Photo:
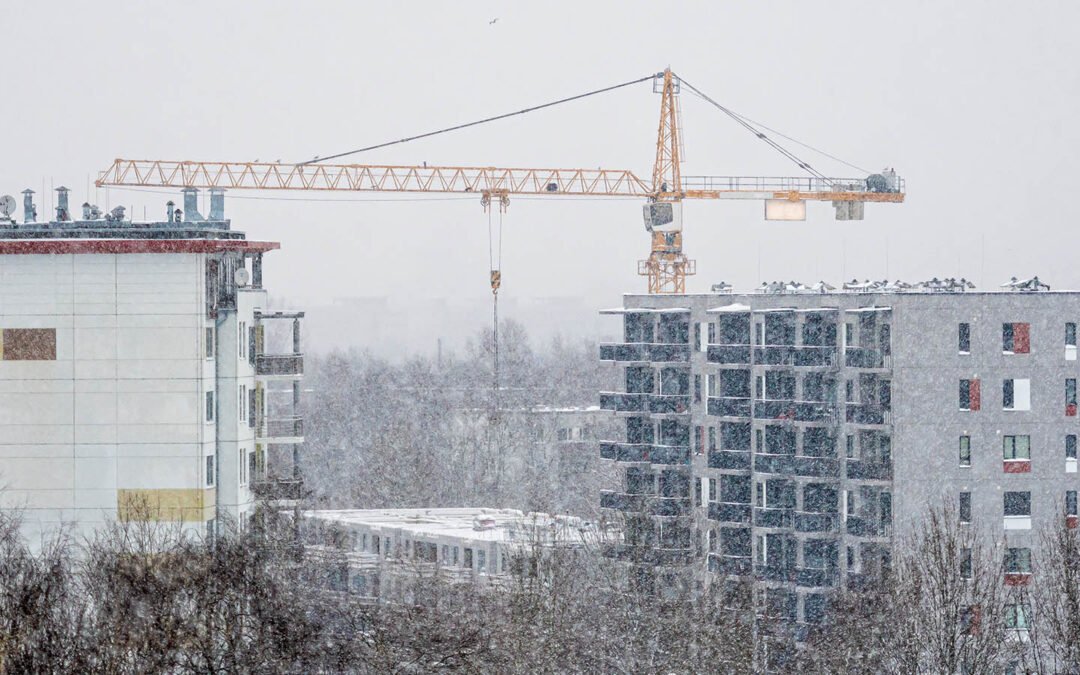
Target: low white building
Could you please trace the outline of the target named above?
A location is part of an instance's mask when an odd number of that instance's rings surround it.
[[[331,584],[360,596],[385,599],[398,596],[417,576],[438,574],[453,580],[495,583],[507,579],[515,558],[546,547],[583,548],[610,539],[616,535],[598,524],[575,517],[523,512],[511,509],[465,508],[408,508],[402,509],[344,510],[318,510],[303,512],[309,551],[341,563]]]

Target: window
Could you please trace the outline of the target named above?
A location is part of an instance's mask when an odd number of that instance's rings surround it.
[[[889,323],[883,323],[880,328],[879,341],[881,356],[891,356],[891,328]]]
[[[1077,503],[1077,491],[1074,490],[1066,491],[1066,515],[1071,516],[1078,516]]]
[[[969,548],[962,548],[960,556],[960,577],[963,579],[970,579],[972,574],[972,550]]]
[[[1025,354],[1030,352],[1030,332],[1028,323],[1004,323],[1002,332],[1003,338],[1003,352],[1010,354]]]
[[[856,561],[855,554],[855,548],[849,545],[846,549],[846,556],[847,568],[850,570],[854,569]]]
[[[253,389],[248,390],[247,411],[248,424],[250,428],[254,428],[256,425],[256,413],[257,403],[256,390]]]
[[[715,427],[708,427],[708,438],[709,450],[713,451],[717,450],[717,436]]]
[[[703,488],[703,483],[700,477],[695,477],[695,485],[694,494],[695,506],[699,507],[702,506],[703,500],[703,496],[702,492]],[[704,484],[707,488],[707,483]]]
[[[1065,324],[1065,344],[1068,348],[1070,346],[1075,348],[1077,346],[1076,337],[1076,323],[1070,322]]]
[[[453,546],[452,551],[452,562],[456,567],[459,563],[459,546]]]
[[[854,402],[854,380],[846,380],[845,397],[845,402],[850,403]]]
[[[961,492],[959,495],[959,521],[962,523],[970,523],[972,519],[971,492]]]
[[[246,322],[239,322],[238,337],[238,355],[240,359],[244,359],[246,355],[245,353],[246,343]]]
[[[981,404],[980,381],[976,379],[963,379],[959,381],[959,409],[967,411],[976,411],[980,409]]]
[[[205,456],[205,483],[208,488],[214,486],[215,482],[214,456]]]
[[[1003,458],[1006,460],[1030,460],[1030,436],[1026,435],[1007,435],[1003,437]]]
[[[1022,603],[1014,603],[1005,605],[1005,624],[1008,629],[1020,631],[1026,631],[1029,625],[1027,609]]]
[[[1005,558],[1005,574],[1031,574],[1031,550],[1028,548],[1007,548]]]
[[[479,549],[476,551],[477,569],[478,572],[486,572],[486,551],[483,549]]]
[[[214,418],[214,392],[206,392],[205,397],[206,406],[205,407],[205,418],[206,422],[213,422]]]
[[[958,331],[958,343],[959,353],[964,354],[970,354],[970,323],[960,323]]]
[[[1025,411],[1030,410],[1030,379],[1005,379],[1003,382],[1003,410],[1010,410]]]
[[[848,434],[846,437],[846,457],[850,459],[851,458],[855,458],[855,438],[854,434]]]
[[[705,449],[704,442],[704,427],[698,425],[695,429],[695,448],[697,454],[704,454]]]
[[[1077,409],[1076,380],[1075,378],[1067,378],[1065,382],[1066,416],[1076,416]]]
[[[971,467],[971,459],[970,436],[959,436],[959,464],[963,467]]]
[[[849,516],[854,516],[856,509],[856,505],[855,490],[844,490],[844,514],[845,519]]]
[[[249,480],[254,480],[257,478],[256,471],[256,465],[257,467],[256,459],[257,455],[254,451],[247,454],[247,462],[248,468],[247,468]]]
[[[247,481],[247,470],[246,453],[244,449],[240,448],[238,452],[239,456],[238,461],[239,485],[245,485]]]
[[[804,599],[804,617],[805,623],[812,624],[817,624],[821,623],[825,620],[828,604],[828,596],[824,594],[807,594]]]
[[[205,358],[210,359],[214,357],[214,329],[208,326],[205,330]]]
[[[1005,516],[1025,516],[1030,517],[1031,513],[1031,493],[1026,491],[1024,492],[1005,492],[1003,498]]]
[[[844,323],[844,343],[845,347],[851,347],[855,346],[855,323]]]
[[[247,397],[246,392],[247,390],[246,385],[240,385],[239,388],[238,417],[240,422],[246,421],[247,407]]]
[[[826,484],[812,483],[806,485],[803,489],[803,511],[811,513],[838,513],[838,488]]]
[[[708,496],[710,501],[715,502],[719,501],[718,482],[718,478],[709,478]]]
[[[464,548],[464,567],[472,569],[473,565],[473,549],[469,548]]]
[[[1077,436],[1074,434],[1068,434],[1065,438],[1065,456],[1068,461],[1068,459],[1077,460]]]
[[[702,399],[702,389],[701,376],[696,374],[694,376],[694,402],[700,403]]]

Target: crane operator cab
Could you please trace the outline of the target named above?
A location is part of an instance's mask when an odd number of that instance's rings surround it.
[[[896,193],[900,191],[900,187],[899,180],[895,171],[893,168],[888,168],[879,173],[868,176],[866,180],[866,187],[868,192],[883,193]]]

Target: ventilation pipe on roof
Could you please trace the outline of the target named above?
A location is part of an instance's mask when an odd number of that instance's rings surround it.
[[[36,222],[37,213],[33,201],[33,190],[28,188],[21,193],[24,195],[24,223]]]
[[[171,200],[169,200],[166,205],[167,209],[166,218],[166,222],[170,223],[174,222],[174,211],[175,203]]]
[[[61,185],[60,187],[56,188],[57,196],[56,219],[60,222],[65,222],[71,220],[69,209],[68,195],[69,189]]]
[[[184,199],[183,218],[184,222],[198,222],[206,220],[198,213],[197,206],[198,189],[193,187],[183,188]]]
[[[224,221],[224,188],[216,188],[210,188],[210,205],[209,220],[214,221]]]

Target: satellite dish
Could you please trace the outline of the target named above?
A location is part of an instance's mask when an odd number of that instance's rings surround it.
[[[10,195],[5,195],[0,198],[0,212],[5,218],[10,216],[15,212],[16,202],[14,198]]]
[[[249,281],[249,274],[246,268],[236,268],[234,275],[234,280],[237,286],[246,286]]]

